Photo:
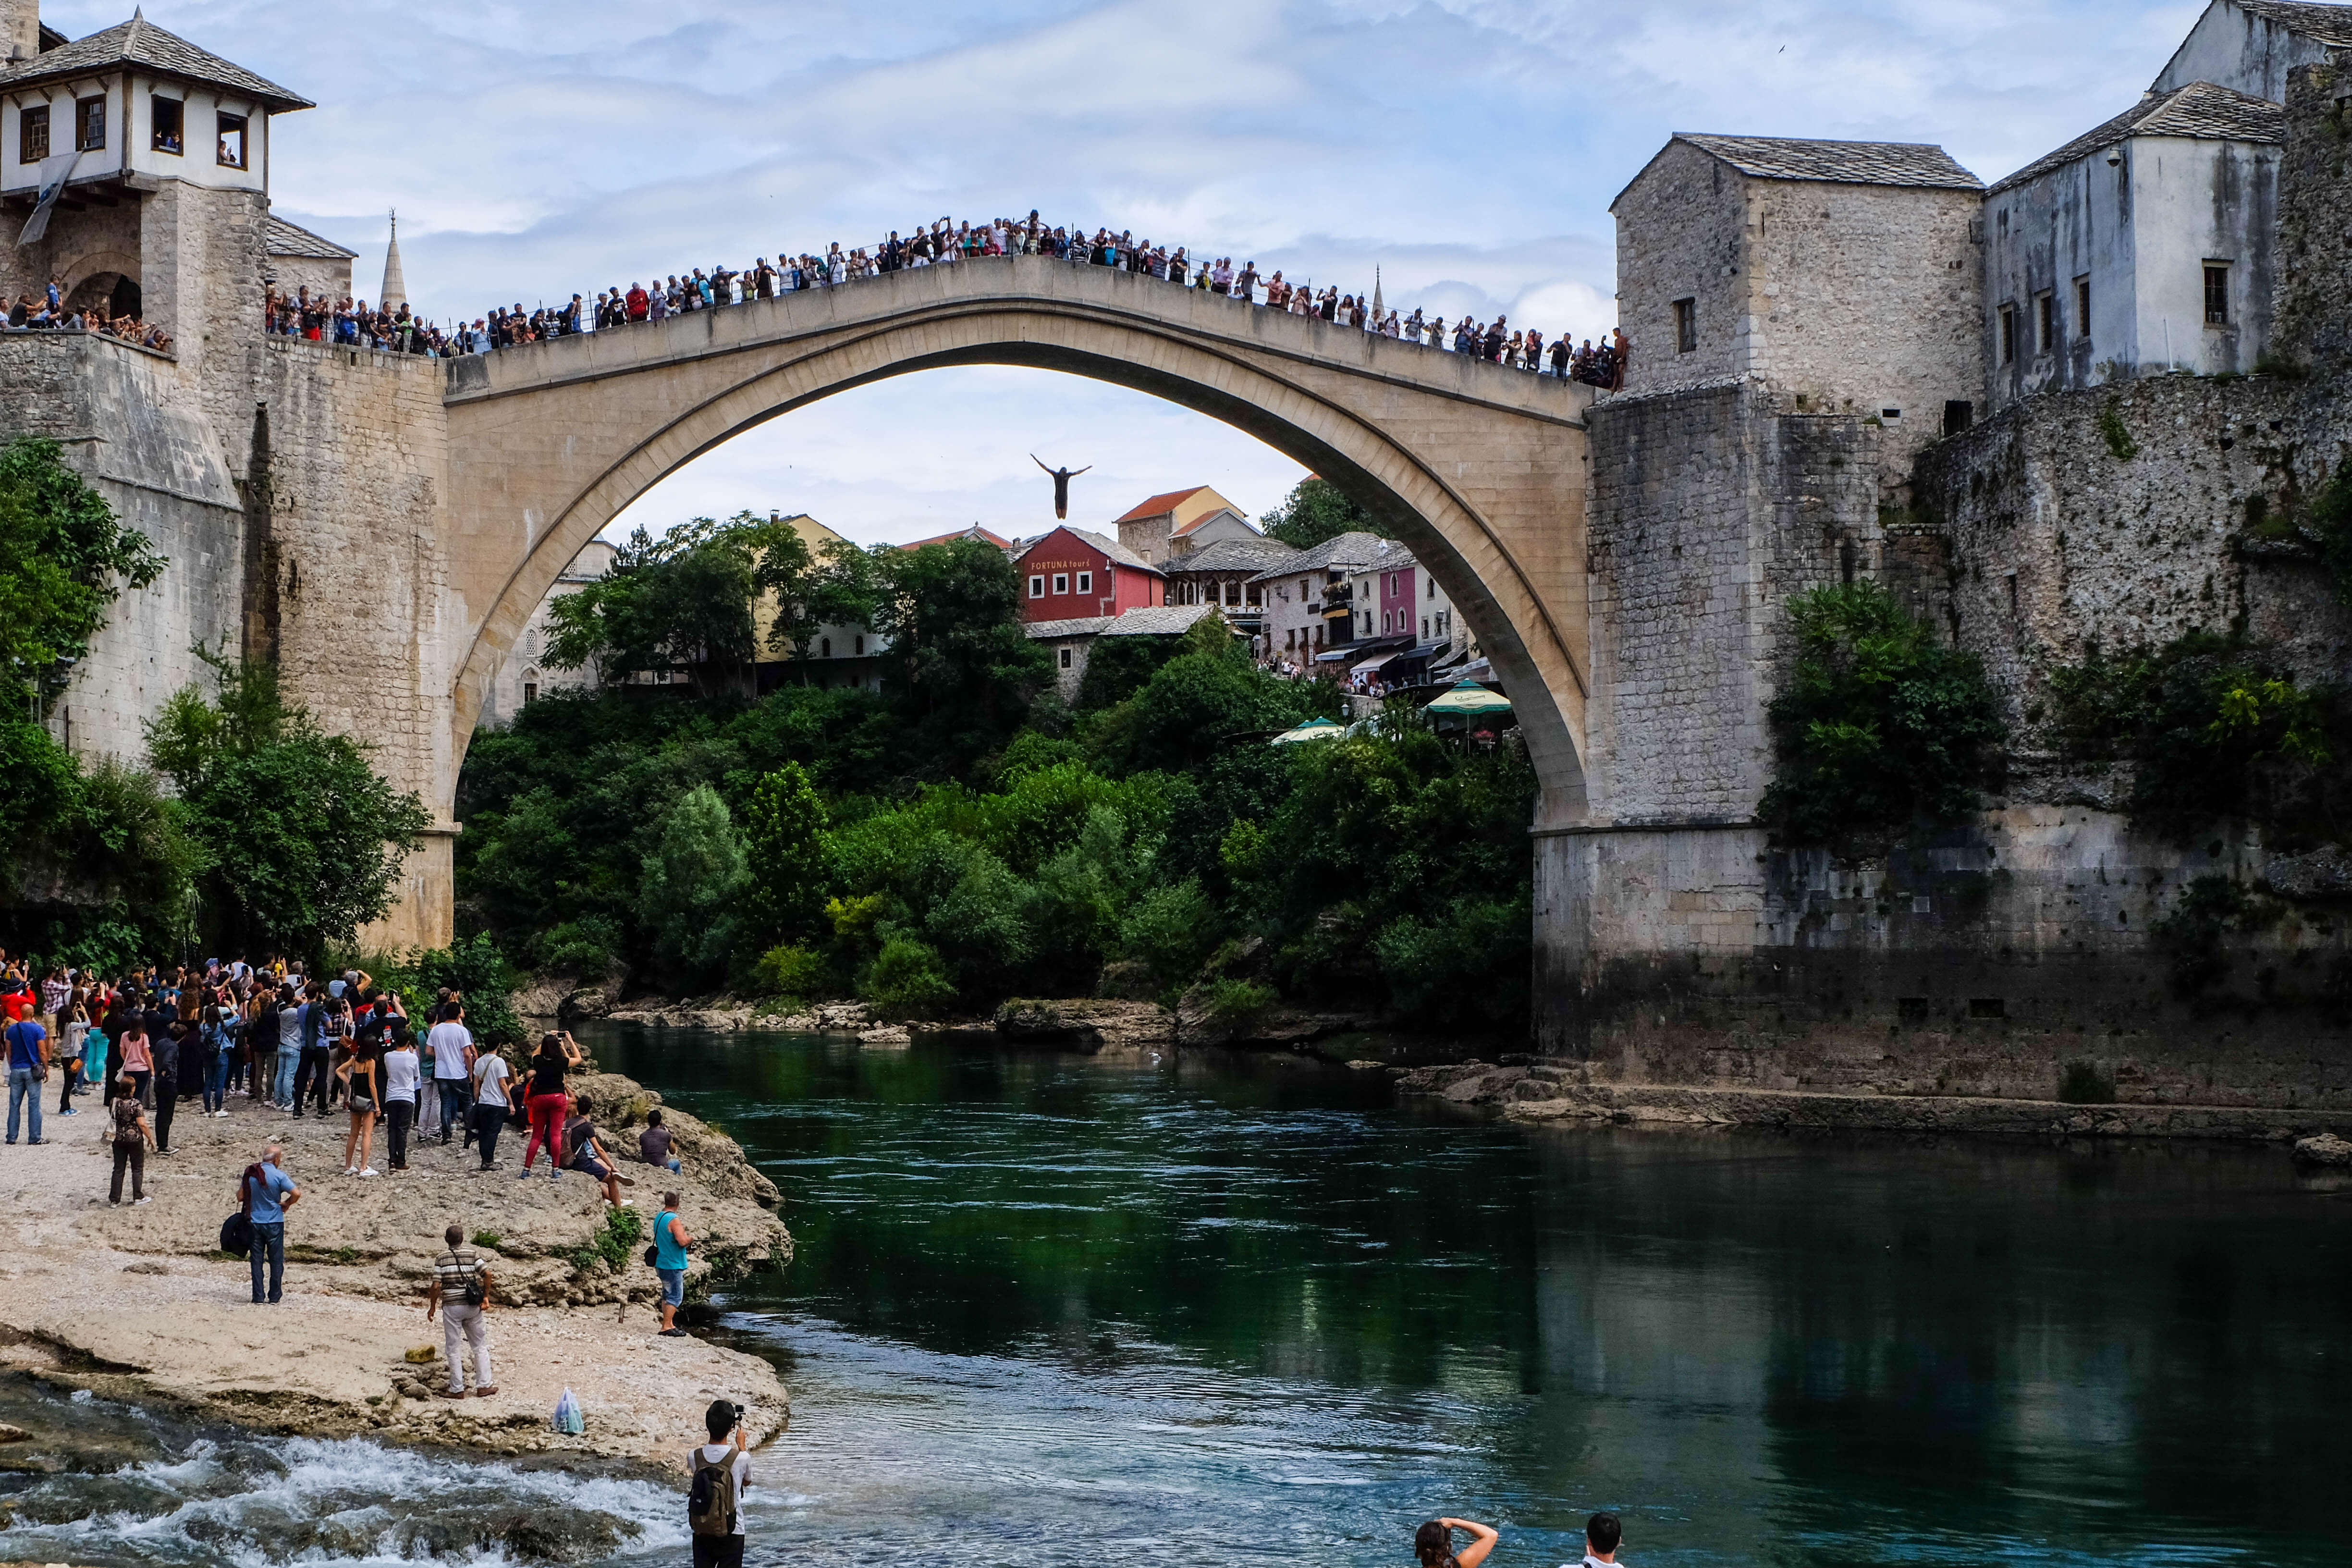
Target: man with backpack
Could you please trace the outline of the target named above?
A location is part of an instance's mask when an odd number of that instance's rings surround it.
[[[476,1397],[488,1397],[499,1392],[493,1378],[486,1321],[490,1288],[490,1274],[477,1254],[460,1247],[466,1235],[461,1226],[453,1223],[444,1230],[448,1250],[436,1258],[425,1314],[428,1324],[438,1309],[444,1317],[446,1351],[450,1380],[444,1395],[457,1400],[467,1396],[461,1341],[472,1350]]]
[[[706,1427],[711,1440],[689,1452],[688,1521],[692,1535],[694,1568],[742,1568],[745,1541],[740,1501],[750,1484],[750,1469],[742,1407],[725,1400],[714,1401],[706,1411]]]

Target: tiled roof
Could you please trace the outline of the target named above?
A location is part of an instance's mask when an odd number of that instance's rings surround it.
[[[1696,146],[1749,175],[1759,178],[1972,190],[1982,188],[1980,181],[1949,157],[1939,145],[1850,142],[1677,133],[1674,139]]]
[[[1103,636],[1166,636],[1181,634],[1203,618],[1220,613],[1215,605],[1163,605],[1132,608],[1113,618],[1104,628]]]
[[[1173,531],[1173,536],[1179,537],[1192,532],[1229,513],[1248,528],[1248,524],[1239,512],[1222,507],[1193,519]]]
[[[1014,548],[1014,542],[975,524],[963,530],[905,543],[899,546],[900,550],[912,551],[932,544],[942,544],[967,538],[977,539],[1009,552]]]
[[[2235,0],[2242,10],[2333,46],[2352,46],[2352,5],[2301,3],[2291,0]]]
[[[1265,582],[1297,574],[1336,569],[1343,571],[1363,569],[1380,559],[1383,551],[1393,543],[1372,533],[1359,531],[1342,533],[1258,574],[1251,582]]]
[[[265,222],[265,248],[268,255],[329,259],[352,259],[358,254],[322,237],[272,215]]]
[[[1277,567],[1300,554],[1294,547],[1274,539],[1221,540],[1190,553],[1172,558],[1162,568],[1171,575],[1192,573],[1257,571]]]
[[[1032,639],[1052,639],[1097,634],[1110,625],[1112,617],[1094,616],[1027,623],[1024,626],[1025,636]]]
[[[1160,575],[1163,574],[1160,570],[1109,536],[1088,530],[1069,528],[1068,531],[1092,544],[1119,564]]]
[[[2164,95],[2148,95],[2131,109],[1993,184],[1990,192],[2006,190],[2138,135],[2275,142],[2284,139],[2284,107],[2210,82],[2192,82]]]
[[[274,112],[314,107],[312,101],[148,22],[136,13],[131,20],[39,54],[0,72],[0,87],[14,88],[42,81],[89,74],[122,65],[135,65],[157,73],[224,89],[260,101]]]
[[[1171,513],[1182,500],[1210,487],[1195,486],[1178,491],[1162,493],[1150,497],[1114,521],[1113,524]]]

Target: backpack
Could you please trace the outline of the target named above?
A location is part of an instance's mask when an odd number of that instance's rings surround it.
[[[729,1536],[734,1533],[736,1520],[734,1450],[730,1447],[722,1460],[714,1464],[703,1457],[702,1449],[696,1450],[694,1473],[688,1500],[689,1531],[696,1536]]]

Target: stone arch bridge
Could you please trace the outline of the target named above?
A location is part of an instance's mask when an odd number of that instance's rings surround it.
[[[446,362],[444,594],[447,664],[446,764],[428,800],[448,811],[457,769],[493,674],[562,567],[638,495],[692,458],[759,423],[849,387],[941,365],[1010,364],[1060,370],[1152,394],[1244,429],[1348,489],[1391,527],[1454,598],[1512,696],[1544,789],[1537,826],[1565,826],[1582,817],[1586,688],[1585,517],[1587,388],[1108,268],[1017,257],[969,261]]]

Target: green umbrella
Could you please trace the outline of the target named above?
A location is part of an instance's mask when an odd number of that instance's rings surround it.
[[[1458,683],[1448,692],[1427,704],[1424,711],[1465,714],[1507,710],[1512,707],[1508,698],[1489,690],[1475,682],[1465,680]]]
[[[1273,738],[1269,744],[1283,744],[1339,736],[1345,731],[1335,721],[1326,718],[1313,720],[1301,724]]]

